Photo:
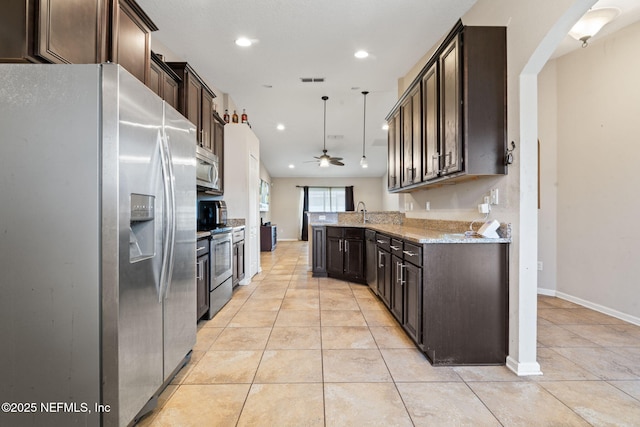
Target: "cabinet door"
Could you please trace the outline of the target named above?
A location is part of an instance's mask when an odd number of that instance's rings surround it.
[[[401,324],[403,323],[404,295],[403,287],[404,283],[403,279],[404,275],[404,267],[402,259],[392,255],[391,282],[391,301],[390,310],[394,316]]]
[[[196,126],[197,134],[197,140],[200,145],[202,145],[202,128],[201,115],[202,93],[202,84],[191,74],[187,72],[184,90],[186,93],[184,109],[184,116]]]
[[[237,243],[237,273],[239,282],[245,278],[245,242],[244,240]]]
[[[238,245],[237,243],[233,243],[232,252],[233,257],[232,262],[232,285],[234,286],[239,283],[238,274]]]
[[[101,0],[40,0],[38,8],[38,34],[35,54],[53,63],[97,63],[102,62],[103,58],[105,27],[105,3]]]
[[[364,266],[365,262],[364,257],[364,241],[361,239],[344,239],[343,243],[344,245],[344,272],[346,276],[351,279],[355,279],[359,280],[364,279]]]
[[[440,99],[441,113],[441,152],[441,166],[442,174],[450,174],[461,170],[461,163],[460,158],[461,154],[462,134],[460,128],[461,120],[461,116],[460,59],[459,44],[458,37],[456,37],[445,50],[440,57],[439,61],[441,76]]]
[[[202,125],[201,134],[201,141],[200,146],[209,151],[213,151],[214,126],[213,125],[214,118],[213,117],[213,96],[208,91],[203,89],[202,92],[201,121]]]
[[[150,44],[150,32],[158,29],[144,13],[137,4],[124,0],[116,1],[113,23],[112,36],[112,61],[119,64],[142,82],[147,83],[149,77],[151,57]]]
[[[178,82],[165,73],[163,83],[163,99],[170,105],[178,111],[178,99],[179,87]]]
[[[326,276],[327,271],[326,258],[326,251],[325,247],[326,239],[326,228],[322,226],[312,226],[312,272],[314,276]]]
[[[410,263],[405,263],[404,274],[404,283],[403,287],[404,293],[404,306],[403,327],[419,346],[420,344],[421,335],[422,303],[422,268],[416,266]]]
[[[424,126],[423,151],[423,181],[432,179],[438,176],[439,169],[438,134],[438,81],[437,64],[434,64],[426,73],[422,80],[423,96],[423,122]]]
[[[378,294],[387,307],[388,309],[391,304],[391,258],[391,254],[384,250],[378,248],[378,269],[377,273],[378,289]]]
[[[147,82],[147,86],[155,93],[160,97],[163,98],[165,73],[158,65],[151,61],[150,68],[149,78]]]
[[[209,274],[209,259],[208,255],[204,255],[197,258],[196,270],[197,276],[196,275],[197,299],[197,319],[199,319],[209,310]]]
[[[412,163],[412,183],[420,182],[422,178],[422,168],[423,170],[422,159],[423,133],[422,128],[422,103],[421,88],[419,84],[418,87],[411,93],[412,113],[412,117],[411,121],[412,125],[412,143],[413,147],[412,152],[413,156]]]
[[[399,110],[389,123],[388,136],[388,189],[391,190],[400,188],[401,178],[400,167],[401,169],[401,132],[400,113]]]
[[[414,172],[413,163],[413,148],[412,125],[412,109],[413,105],[410,96],[400,108],[401,112],[402,131],[401,136],[402,140],[401,175],[402,186],[407,186],[413,183],[413,176]]]
[[[327,236],[326,243],[327,241],[326,247],[327,269],[328,273],[334,273],[332,274],[342,275],[344,270],[343,242],[343,239],[340,237],[331,236]]]

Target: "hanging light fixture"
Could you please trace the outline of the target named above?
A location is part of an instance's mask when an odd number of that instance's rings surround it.
[[[327,153],[326,146],[326,101],[328,100],[328,96],[322,96],[322,99],[324,103],[324,120],[323,143],[323,154],[320,158],[319,166],[322,167],[329,167],[330,161],[329,163],[330,157],[325,153]]]
[[[569,33],[569,35],[579,41],[582,41],[582,47],[585,48],[588,44],[588,40],[601,30],[606,25],[619,15],[620,11],[619,9],[611,7],[612,8],[602,8],[589,10],[572,28]]]
[[[360,164],[362,168],[367,168],[368,166],[368,162],[366,158],[365,151],[365,144],[366,122],[366,95],[370,92],[366,91],[362,91],[364,101],[363,106],[364,104],[363,113],[363,143],[362,145],[363,149],[363,153],[362,157],[360,161]]]

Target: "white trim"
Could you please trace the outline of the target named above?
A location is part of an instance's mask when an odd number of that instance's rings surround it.
[[[510,356],[508,356],[506,362],[506,367],[512,371],[519,376],[538,376],[543,375],[539,363],[535,362],[529,363],[520,363],[518,362]]]
[[[557,292],[556,290],[543,288],[538,287],[537,290],[538,295],[542,295],[555,297]]]
[[[278,238],[277,241],[300,241],[300,239],[294,238]]]
[[[556,294],[557,297],[580,305],[593,310],[619,319],[636,325],[640,326],[640,318],[603,306],[599,304],[595,303],[570,295],[557,291]]]

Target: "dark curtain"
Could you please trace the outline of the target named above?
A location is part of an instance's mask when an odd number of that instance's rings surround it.
[[[353,186],[348,186],[346,187],[345,188],[345,211],[354,211],[355,209],[353,193]]]
[[[301,241],[308,241],[308,217],[307,212],[309,209],[309,187],[304,185],[303,190],[303,209],[302,222]]]

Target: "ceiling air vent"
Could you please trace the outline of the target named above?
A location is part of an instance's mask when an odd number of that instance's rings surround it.
[[[301,82],[305,83],[318,82],[324,82],[325,79],[324,78],[314,77],[316,78],[308,77],[306,78],[300,78]]]

